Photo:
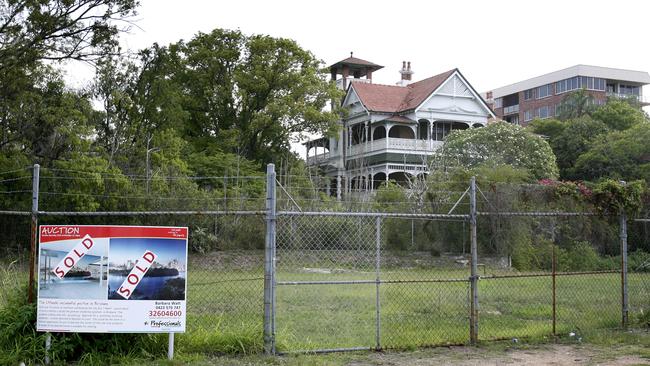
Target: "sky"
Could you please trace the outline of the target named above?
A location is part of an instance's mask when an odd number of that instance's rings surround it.
[[[647,42],[650,32],[647,16],[650,12],[650,2],[642,0],[602,0],[485,1],[475,0],[417,1],[341,0],[320,1],[258,0],[217,1],[207,0],[142,0],[136,22],[130,33],[122,36],[122,44],[126,49],[137,50],[157,42],[165,45],[183,39],[188,40],[198,32],[206,33],[216,28],[238,29],[247,34],[262,34],[293,39],[328,65],[348,57],[353,50],[354,56],[386,67],[373,74],[374,83],[393,84],[398,81],[402,61],[412,61],[413,80],[418,80],[458,67],[475,89],[481,92],[577,64],[585,64],[645,71],[650,71],[650,47]],[[76,71],[69,76],[81,85],[87,77],[87,73]],[[644,95],[650,95],[650,88],[644,87]]]

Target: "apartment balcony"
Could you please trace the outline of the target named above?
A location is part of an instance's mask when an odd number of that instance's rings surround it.
[[[363,79],[359,78],[347,77],[348,78],[343,78],[336,80],[336,87],[343,90],[343,86],[344,80],[347,80],[346,87],[349,86],[351,81],[366,83],[370,83],[373,81],[370,79]]]
[[[607,92],[607,96],[622,99],[634,98],[635,99],[640,103],[644,105],[650,105],[650,99],[649,99],[642,95],[626,94],[617,93],[611,92]]]
[[[519,113],[519,104],[515,104],[517,105],[508,106],[503,108],[503,115],[507,115],[512,114]]]
[[[353,157],[364,154],[385,150],[397,150],[406,153],[420,152],[423,153],[431,153],[442,145],[442,141],[414,139],[396,138],[390,137],[351,146],[348,150],[348,157]]]

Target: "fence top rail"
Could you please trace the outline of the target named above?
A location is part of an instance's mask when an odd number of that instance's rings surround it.
[[[6,210],[2,210],[1,212],[0,210],[0,215],[17,215],[28,216],[32,214],[31,212],[27,211],[18,211]]]
[[[62,211],[39,211],[38,214],[44,216],[145,216],[168,215],[177,216],[188,215],[265,215],[267,212],[263,210],[259,211],[248,211],[226,210],[209,211],[193,210],[191,211],[108,211],[88,212],[78,211],[74,212]]]
[[[563,276],[595,275],[617,273],[621,273],[621,270],[602,270],[598,271],[579,271],[557,272],[554,274],[550,272],[529,273],[500,275],[488,275],[480,276],[480,279],[488,280],[491,279],[512,279],[521,278],[542,277]]]
[[[650,222],[650,218],[636,218],[638,219],[633,219],[633,221],[640,222]]]
[[[470,216],[466,214],[432,214],[410,213],[397,213],[375,212],[346,212],[324,211],[309,212],[289,211],[278,211],[276,216],[329,216],[352,217],[366,217],[399,218],[411,218],[434,219],[461,219],[468,220]]]
[[[609,216],[606,214],[601,214],[593,212],[569,212],[551,211],[546,212],[477,212],[477,215],[482,216],[554,216],[558,217],[575,216]]]

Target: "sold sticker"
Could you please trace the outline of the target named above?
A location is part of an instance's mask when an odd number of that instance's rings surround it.
[[[66,274],[72,269],[87,252],[91,250],[94,245],[94,241],[89,235],[85,235],[81,241],[66,255],[52,271],[58,278],[63,279]]]
[[[124,298],[128,300],[137,286],[145,275],[149,269],[151,265],[157,257],[153,252],[147,250],[136,263],[135,265],[120,287],[117,292]]]

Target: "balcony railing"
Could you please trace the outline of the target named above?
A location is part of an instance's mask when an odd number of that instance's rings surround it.
[[[519,105],[517,104],[515,105],[514,105],[506,107],[503,108],[503,114],[506,115],[516,113],[520,112],[519,111]]]
[[[414,139],[394,138],[388,137],[390,138],[386,138],[359,144],[351,146],[348,150],[348,157],[381,150],[399,150],[421,152],[432,152],[442,145],[442,141]]]
[[[650,100],[646,98],[642,95],[626,94],[610,92],[606,92],[608,97],[613,97],[622,99],[635,98],[638,102],[643,103],[650,103]]]
[[[329,160],[331,156],[329,152],[324,152],[326,153],[323,153],[307,157],[307,164],[310,165],[314,165],[318,164],[323,163]]]

